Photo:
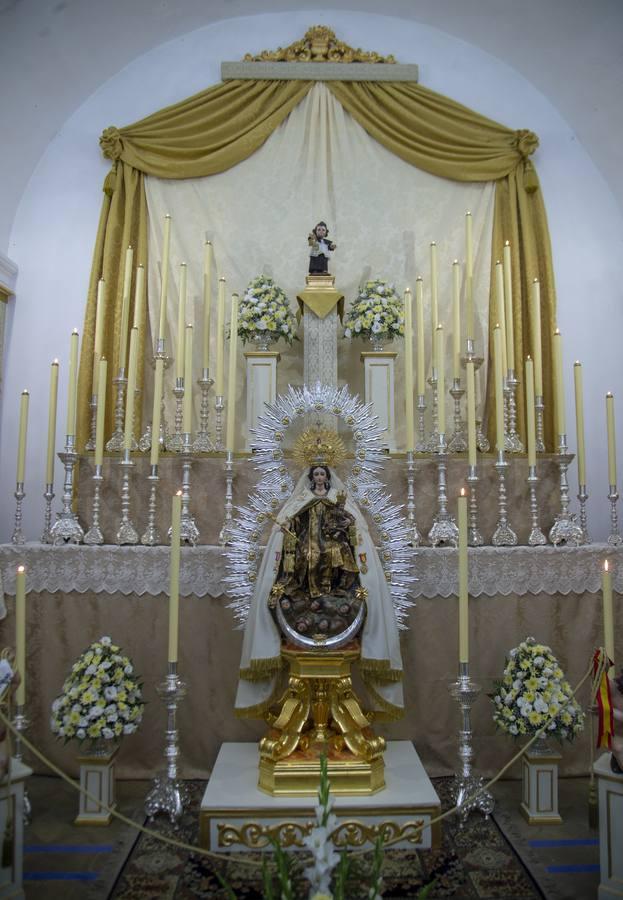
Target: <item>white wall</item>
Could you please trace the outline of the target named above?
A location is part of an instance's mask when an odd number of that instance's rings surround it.
[[[101,186],[109,165],[99,154],[98,136],[106,125],[125,125],[218,81],[220,61],[240,59],[250,46],[273,47],[297,40],[312,23],[308,12],[231,19],[190,33],[142,56],[107,82],[69,118],[49,146],[23,194],[10,238],[10,256],[19,265],[18,298],[8,312],[6,342],[6,375],[0,437],[0,540],[9,540],[13,521],[14,464],[19,393],[26,386],[32,391],[24,527],[27,537],[38,538],[42,527],[42,502],[49,364],[56,355],[61,359],[58,441],[64,432],[68,339],[72,326],[81,327],[93,243],[101,204]],[[607,491],[603,394],[609,389],[616,392],[621,368],[616,347],[623,323],[620,294],[623,272],[623,220],[594,164],[557,111],[528,81],[497,59],[468,44],[432,28],[389,17],[314,10],[314,22],[325,22],[350,44],[395,54],[400,60],[419,63],[421,82],[512,128],[529,128],[539,135],[542,144],[535,157],[548,209],[558,287],[560,327],[564,335],[567,390],[568,432],[573,433],[572,362],[578,357],[584,362],[586,389],[586,418],[591,527],[594,539],[607,535],[608,506],[602,498]],[[63,484],[60,464],[55,477],[58,495]]]

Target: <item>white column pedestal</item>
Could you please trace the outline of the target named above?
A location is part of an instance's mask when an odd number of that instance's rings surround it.
[[[276,398],[277,370],[277,364],[280,360],[280,353],[276,351],[245,351],[246,365],[247,400],[246,439],[245,450],[250,451],[251,447],[251,429],[255,428],[259,417],[265,413],[265,405],[275,402]]]
[[[530,748],[522,757],[522,783],[523,795],[520,811],[529,824],[548,825],[560,824],[562,820],[558,810],[558,763],[562,757],[557,751]]]
[[[610,753],[604,753],[594,764],[593,768],[598,784],[600,855],[600,883],[598,891],[598,900],[614,900],[623,898],[623,775],[613,773],[610,766]]]
[[[394,369],[397,353],[392,351],[367,351],[361,353],[361,359],[364,363],[365,403],[373,404],[373,412],[378,418],[380,427],[384,430],[383,441],[384,448],[392,452],[396,450],[395,431],[394,386]]]
[[[12,841],[6,845],[11,848],[11,855],[7,866],[0,868],[0,898],[23,898],[23,836],[24,814],[24,780],[32,774],[31,769],[19,761],[11,759],[10,780],[5,776],[0,783],[0,835],[5,842],[12,833]]]
[[[77,825],[109,825],[112,818],[111,814],[99,804],[105,803],[110,809],[115,807],[114,759],[119,748],[115,747],[108,755],[79,756],[78,761],[80,765],[80,787],[98,800],[93,800],[81,793],[80,800],[79,814],[73,822]]]

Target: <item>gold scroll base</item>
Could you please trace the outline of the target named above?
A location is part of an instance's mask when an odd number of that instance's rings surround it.
[[[279,711],[267,718],[272,728],[260,742],[259,788],[272,795],[305,796],[317,793],[320,779],[320,755],[326,753],[332,794],[370,795],[385,787],[383,754],[386,740],[373,734],[369,720],[353,691],[350,670],[361,653],[358,643],[354,642],[338,651],[303,651],[288,645],[282,649],[282,656],[290,668],[288,687],[277,705]]]

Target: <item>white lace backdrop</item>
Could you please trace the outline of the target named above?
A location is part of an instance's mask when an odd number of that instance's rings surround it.
[[[308,260],[307,235],[317,221],[324,219],[337,246],[329,268],[349,304],[362,280],[381,277],[394,282],[400,294],[408,285],[414,292],[416,275],[424,278],[426,356],[430,367],[430,241],[437,242],[439,267],[439,316],[446,330],[446,379],[451,378],[452,262],[457,258],[465,268],[465,211],[471,210],[473,218],[474,274],[477,349],[481,350],[488,343],[489,274],[494,195],[494,183],[456,183],[419,171],[389,152],[365,132],[333,97],[325,85],[318,83],[255,154],[227,172],[200,179],[176,180],[145,178],[149,216],[149,316],[153,333],[157,330],[164,215],[172,215],[171,274],[168,309],[169,348],[176,348],[179,262],[188,263],[187,321],[195,325],[194,370],[199,378],[201,357],[203,243],[207,238],[213,242],[215,262],[212,290],[214,325],[217,277],[226,277],[228,295],[235,291],[242,295],[250,279],[261,273],[271,275],[286,292],[295,310],[296,296],[304,287]],[[348,382],[354,391],[363,394],[363,367],[358,354],[370,347],[361,340],[338,342],[338,370],[340,383]],[[303,344],[295,342],[292,348],[279,341],[282,356],[278,377],[278,391],[303,381]],[[242,446],[245,409],[244,359],[240,353],[237,390],[237,446]],[[400,358],[397,371],[398,448],[404,448],[404,393]],[[146,415],[151,414],[150,377],[146,378]],[[172,393],[167,389],[168,415],[172,416]],[[173,387],[173,366],[167,373],[167,387]],[[396,341],[392,349],[402,352],[402,341]],[[483,365],[480,384],[485,385],[486,369]],[[211,333],[214,366],[214,327]],[[194,404],[198,416],[199,395]]]

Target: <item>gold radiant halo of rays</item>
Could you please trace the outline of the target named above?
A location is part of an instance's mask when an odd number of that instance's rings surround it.
[[[309,428],[300,434],[295,443],[293,450],[293,458],[302,466],[321,465],[334,466],[346,459],[346,448],[344,442],[333,429],[320,427]]]

